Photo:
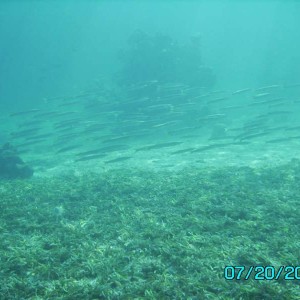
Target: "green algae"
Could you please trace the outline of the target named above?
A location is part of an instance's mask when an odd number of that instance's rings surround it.
[[[297,281],[273,280],[257,281],[253,279],[228,281],[224,279],[224,267],[230,265],[243,265],[247,267],[260,265],[278,267],[299,264],[300,163],[295,160],[281,167],[259,168],[188,169],[176,173],[127,170],[109,171],[99,175],[91,174],[50,178],[33,178],[29,180],[1,181],[0,190],[0,299],[6,299],[299,299],[300,294]]]

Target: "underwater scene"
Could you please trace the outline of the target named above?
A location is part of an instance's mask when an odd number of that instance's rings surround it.
[[[0,1],[0,300],[22,300],[171,299],[196,300],[200,299],[300,300],[300,2],[296,1],[79,1],[12,1]]]

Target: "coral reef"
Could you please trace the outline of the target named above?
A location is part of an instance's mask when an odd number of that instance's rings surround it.
[[[11,144],[7,143],[0,148],[0,178],[14,179],[17,178],[27,178],[32,176],[33,174],[33,170],[31,167],[24,163],[24,161],[19,157],[17,151]]]
[[[126,85],[135,84],[142,82],[156,80],[161,83],[179,83],[191,86],[211,87],[215,84],[215,78],[212,69],[203,64],[201,53],[201,41],[199,36],[192,36],[187,44],[181,45],[174,40],[169,35],[158,34],[154,36],[149,35],[141,31],[137,31],[132,34],[128,40],[128,48],[120,50],[120,56],[122,67],[117,76],[119,85]]]

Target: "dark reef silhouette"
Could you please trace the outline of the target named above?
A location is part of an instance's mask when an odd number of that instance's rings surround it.
[[[34,172],[32,168],[25,163],[18,155],[17,151],[16,150],[11,144],[7,143],[0,148],[0,178],[10,179],[23,178],[28,178],[32,176]]]
[[[136,31],[128,38],[128,46],[120,51],[119,56],[122,66],[120,71],[117,75],[117,80],[120,85],[129,85],[141,82],[156,80],[162,83],[179,83],[191,86],[212,87],[215,82],[215,76],[212,69],[206,66],[202,61],[201,40],[199,35],[192,36],[186,44],[182,45],[167,35],[159,34],[152,36],[147,34],[142,31]]]

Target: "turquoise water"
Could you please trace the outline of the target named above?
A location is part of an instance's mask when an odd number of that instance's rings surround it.
[[[298,299],[297,279],[298,197],[300,126],[300,103],[299,4],[295,1],[153,1],[72,2],[68,1],[2,1],[0,5],[0,132],[1,256],[3,280],[0,285],[1,299]],[[232,265],[254,271],[247,281],[227,272]],[[256,267],[263,267],[263,278],[255,274]],[[294,278],[288,278],[289,265],[293,266]]]

